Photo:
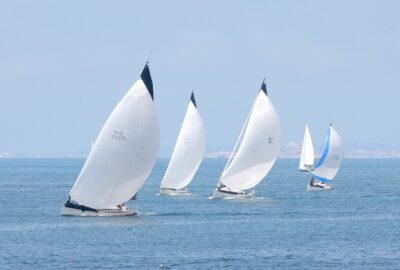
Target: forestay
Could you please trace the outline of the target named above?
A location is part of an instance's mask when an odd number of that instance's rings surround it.
[[[324,149],[321,157],[319,161],[313,170],[312,173],[313,176],[322,181],[326,181],[333,180],[337,173],[339,169],[342,159],[343,154],[343,150],[341,141],[340,137],[333,127],[331,125],[327,131]]]
[[[206,133],[204,124],[198,111],[193,92],[182,124],[182,125],[173,153],[164,177],[161,184],[161,188],[176,189],[182,189],[189,185],[198,168],[199,167],[204,155],[206,143]]]
[[[264,82],[256,98],[251,111],[245,124],[237,143],[237,152],[233,154],[220,178],[220,183],[231,189],[242,190],[250,189],[256,186],[268,173],[277,159],[280,150],[281,136],[281,125],[276,111],[272,103],[267,95],[266,86]]]
[[[77,180],[70,193],[71,199],[82,205],[97,209],[103,209],[114,207],[127,201],[137,193],[149,175],[155,162],[160,140],[159,125],[154,102],[152,80],[147,63],[140,78],[131,88],[115,108],[104,125],[91,151]]]
[[[305,130],[301,155],[299,166],[300,171],[301,170],[307,170],[307,167],[312,167],[314,163],[314,151],[311,136],[307,125],[306,124]]]

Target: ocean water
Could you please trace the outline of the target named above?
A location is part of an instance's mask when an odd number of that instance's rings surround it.
[[[221,200],[209,199],[215,186],[219,175],[225,164],[225,160],[205,159],[190,187],[193,196],[173,197],[157,196],[158,186],[169,160],[159,159],[152,174],[140,192],[137,200],[128,204],[139,211],[139,215],[134,217],[60,217],[60,210],[84,162],[79,159],[0,159],[0,269],[344,269],[400,269],[400,160],[345,160],[332,191],[306,192],[308,175],[297,172],[297,160],[279,160],[268,176],[256,189],[255,198],[248,200]]]

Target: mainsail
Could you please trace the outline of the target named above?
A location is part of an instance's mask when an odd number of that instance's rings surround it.
[[[314,163],[314,151],[311,136],[307,125],[306,124],[305,130],[301,155],[299,166],[299,170],[302,171],[308,171],[308,169],[312,167]]]
[[[161,184],[160,188],[177,189],[182,189],[189,185],[198,168],[199,167],[204,155],[206,143],[206,133],[204,124],[197,108],[197,107],[193,92],[182,124],[182,125],[173,153],[169,164]]]
[[[159,125],[155,105],[153,101],[153,86],[149,68],[146,63],[140,78],[130,89],[114,109],[104,125],[70,193],[71,199],[78,204],[97,209],[105,209],[117,206],[127,201],[135,195],[145,182],[155,164],[160,142],[160,136]]]
[[[326,136],[324,149],[321,157],[319,161],[314,168],[311,173],[314,177],[323,182],[326,182],[334,179],[339,169],[342,159],[343,154],[343,150],[341,141],[340,137],[333,127],[330,125],[327,131]]]
[[[281,127],[277,112],[274,107],[267,94],[265,82],[264,81],[258,94],[240,135],[233,154],[227,164],[220,178],[219,182],[230,189],[241,190],[246,190],[255,187],[268,173],[274,164],[280,151],[281,135]]]

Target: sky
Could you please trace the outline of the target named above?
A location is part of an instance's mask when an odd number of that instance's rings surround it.
[[[345,146],[353,143],[398,145],[400,130],[397,118],[400,114],[400,28],[400,1],[97,1],[17,1],[0,1],[0,152],[25,153],[50,153],[87,151],[97,136],[103,124],[117,103],[137,79],[150,55],[150,67],[153,79],[155,100],[160,122],[162,148],[172,148],[175,143],[193,87],[195,92],[198,108],[206,125],[209,151],[221,149],[229,150],[233,147],[263,79],[265,76],[269,95],[279,115],[283,129],[283,144],[302,141],[305,123],[309,125],[316,146],[322,145],[327,126],[331,121],[342,138]]]

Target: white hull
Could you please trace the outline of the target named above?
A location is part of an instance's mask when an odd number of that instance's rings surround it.
[[[120,209],[121,208],[105,209],[100,209],[96,211],[98,212],[87,210],[89,211],[84,211],[80,209],[72,208],[70,208],[65,206],[62,208],[61,215],[64,216],[83,216],[94,217],[99,216],[103,217],[110,216],[130,216],[137,215],[137,213],[135,210],[124,207]]]
[[[188,195],[189,194],[186,188],[184,189],[174,189],[160,188],[159,194],[161,195],[178,196]]]
[[[213,194],[213,198],[220,199],[244,199],[251,198],[253,194],[254,193],[250,193],[243,191],[231,191],[233,192],[226,191],[222,191],[217,189],[215,189]]]
[[[321,182],[317,182],[312,185],[310,184],[312,183],[308,183],[307,187],[307,191],[313,191],[328,190],[332,189],[332,186],[327,184],[325,184]]]

